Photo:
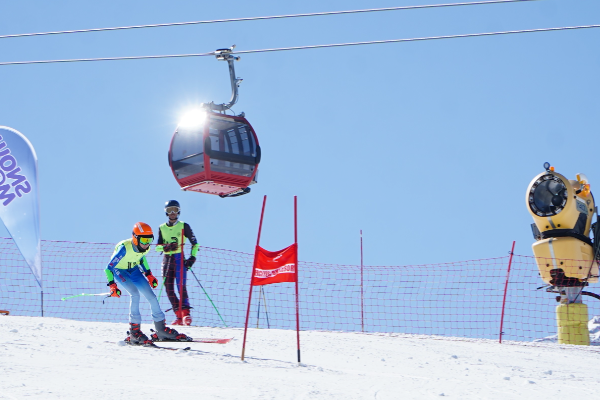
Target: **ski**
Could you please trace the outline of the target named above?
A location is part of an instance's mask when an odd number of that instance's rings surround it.
[[[180,348],[163,346],[159,346],[155,344],[149,345],[141,345],[133,344],[127,341],[124,342],[129,346],[133,347],[148,348],[152,348],[159,349],[176,351],[177,350],[191,351],[192,350],[190,347]]]
[[[155,344],[149,345],[142,345],[132,344],[127,341],[123,341],[128,345],[126,346],[135,347],[140,347],[151,348],[167,350],[173,350],[173,351],[177,350],[192,351],[197,351],[190,348],[192,347],[179,348],[163,346],[159,346]],[[117,344],[117,342],[105,341],[105,343]]]
[[[192,342],[204,343],[208,343],[225,344],[230,342],[233,338],[200,338],[196,339],[193,339]]]
[[[189,347],[181,348],[169,347],[163,346],[159,346],[155,344],[151,345],[135,345],[131,344],[130,346],[135,347],[141,347],[158,349],[165,350],[170,350],[175,351],[180,350],[189,351],[193,350]]]

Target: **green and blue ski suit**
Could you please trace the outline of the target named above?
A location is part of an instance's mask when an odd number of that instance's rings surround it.
[[[115,281],[118,286],[123,286],[130,295],[130,310],[129,323],[141,324],[141,316],[139,308],[140,296],[140,292],[150,304],[152,313],[152,317],[154,321],[161,321],[165,320],[165,315],[160,308],[157,298],[142,271],[145,273],[151,271],[144,255],[150,251],[150,245],[145,252],[138,252],[136,247],[132,243],[132,238],[121,241],[117,244],[114,250],[112,257],[105,270],[106,276],[109,283]]]

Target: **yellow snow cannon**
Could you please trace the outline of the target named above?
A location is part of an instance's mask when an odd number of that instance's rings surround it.
[[[590,237],[593,216],[597,211],[587,178],[582,174],[578,174],[576,180],[569,180],[557,172],[549,163],[544,163],[545,171],[534,178],[529,185],[526,195],[527,207],[535,222],[531,226],[536,241],[532,246],[541,278],[548,286],[546,291],[560,294],[556,298],[560,303],[556,311],[559,343],[570,344],[589,345],[589,333],[587,327],[588,314],[586,305],[582,303],[583,288],[598,281],[599,270],[597,257],[599,252]],[[594,223],[594,229],[599,227]],[[598,236],[594,233],[594,239]]]

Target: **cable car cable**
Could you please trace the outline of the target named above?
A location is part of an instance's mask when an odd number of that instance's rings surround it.
[[[362,13],[390,11],[450,7],[494,4],[538,1],[540,0],[489,0],[473,2],[451,3],[428,5],[408,6],[390,7],[384,8],[353,10],[324,12],[278,15],[273,16],[249,17],[198,21],[155,24],[138,25],[118,27],[84,29],[76,30],[57,31],[34,33],[0,35],[0,39],[12,38],[41,36],[65,34],[109,31],[135,29],[192,25],[233,22],[279,19],[304,17],[323,16]]]
[[[265,49],[235,51],[230,54],[245,54],[307,49],[328,48],[349,46],[411,42],[442,39],[464,38],[527,33],[558,31],[596,28],[600,28],[600,25],[594,25],[545,28],[481,33],[439,36],[415,38],[397,39],[358,42],[318,45],[313,45],[289,47]],[[153,59],[191,57],[216,56],[216,51],[206,53],[166,55],[142,56],[118,57],[75,59],[49,60],[29,61],[0,62],[0,66],[13,65],[42,64],[58,63],[81,62],[106,61],[128,60]]]

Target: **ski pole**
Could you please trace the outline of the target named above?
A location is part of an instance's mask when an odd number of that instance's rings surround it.
[[[160,301],[160,300],[163,288],[164,288],[166,280],[166,274],[164,278],[163,277],[163,282],[159,292],[158,299],[159,303]]]
[[[225,327],[229,327],[228,326],[223,319],[217,308],[212,300],[196,276],[193,270],[191,268],[190,271],[193,275],[196,280],[213,306],[215,310],[219,316]]]
[[[77,297],[86,296],[110,296],[110,292],[108,292],[106,293],[91,294],[81,293],[81,294],[64,297],[61,298],[61,301]]]

